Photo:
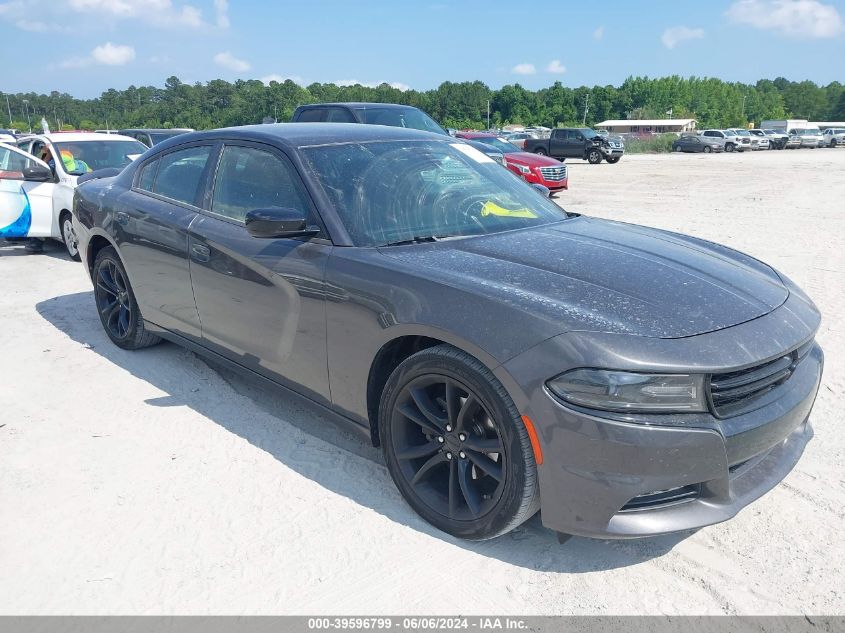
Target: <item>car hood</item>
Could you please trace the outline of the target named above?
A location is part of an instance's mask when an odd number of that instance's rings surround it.
[[[560,166],[561,161],[550,157],[528,152],[510,152],[505,154],[505,158],[508,162],[512,162],[531,167]]]
[[[491,235],[380,249],[388,257],[401,260],[418,274],[516,307],[527,318],[541,318],[556,333],[581,330],[620,333],[660,338],[687,337],[733,326],[767,314],[785,301],[789,293],[775,271],[759,261],[728,248],[699,239],[633,225],[579,217],[546,226]]]

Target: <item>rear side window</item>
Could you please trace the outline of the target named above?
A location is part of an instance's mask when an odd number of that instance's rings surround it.
[[[351,113],[342,108],[330,108],[327,113],[326,121],[329,122],[350,123],[354,123],[356,122]]]
[[[158,160],[159,165],[157,174],[155,178],[152,191],[158,194],[177,201],[197,206],[197,199],[202,178],[211,150],[211,146],[198,146],[172,152],[164,156]]]
[[[319,108],[309,108],[311,109],[302,110],[297,118],[297,122],[322,122],[325,111]]]
[[[220,161],[214,187],[211,211],[239,222],[244,222],[247,213],[252,210],[270,208],[291,208],[301,211],[307,215],[311,209],[292,164],[273,153],[252,147],[226,146]]]
[[[159,160],[154,160],[143,166],[139,174],[137,187],[146,191],[152,191],[156,173],[158,168]]]

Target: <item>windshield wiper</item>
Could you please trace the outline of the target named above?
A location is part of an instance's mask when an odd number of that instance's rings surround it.
[[[385,243],[380,246],[397,246],[414,244],[435,242],[449,237],[451,236],[446,235],[430,236],[415,236],[409,239]]]

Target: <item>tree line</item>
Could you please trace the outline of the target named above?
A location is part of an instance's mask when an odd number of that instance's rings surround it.
[[[845,120],[845,86],[836,81],[822,87],[811,81],[794,82],[783,78],[760,80],[753,84],[727,82],[714,78],[669,76],[660,78],[630,77],[619,86],[568,87],[559,82],[534,92],[514,83],[495,90],[480,81],[454,83],[446,81],[434,89],[423,91],[396,89],[385,83],[375,87],[314,83],[304,88],[290,80],[265,84],[258,80],[238,80],[233,83],[218,79],[203,83],[185,84],[175,76],[167,79],[163,87],[133,85],[124,90],[109,89],[94,99],[78,99],[64,92],[4,94],[10,127],[25,130],[31,126],[39,131],[44,117],[52,129],[114,129],[130,127],[187,127],[203,129],[257,123],[267,120],[288,121],[297,105],[318,102],[357,101],[401,103],[420,107],[446,127],[486,129],[489,103],[489,125],[498,127],[509,123],[553,127],[583,124],[592,125],[607,119],[667,118],[668,111],[675,118],[696,118],[699,127],[739,127],[766,119],[797,118],[820,121]]]

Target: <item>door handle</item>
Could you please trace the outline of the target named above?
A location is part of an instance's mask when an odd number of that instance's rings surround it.
[[[210,261],[210,249],[202,244],[193,243],[191,246],[191,254],[192,258],[199,262],[204,263]]]
[[[129,217],[127,213],[123,212],[118,212],[116,215],[116,221],[120,226],[126,226],[129,222]]]

